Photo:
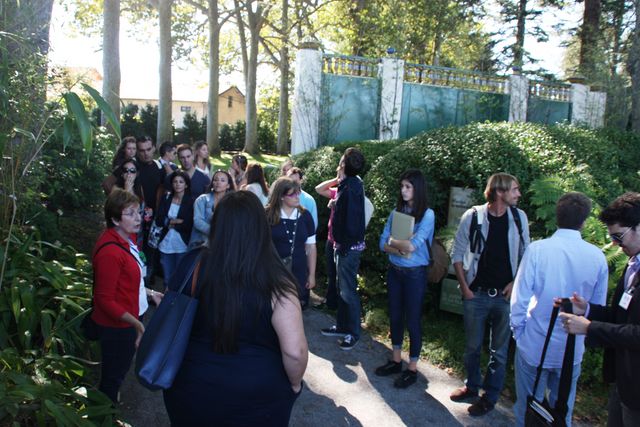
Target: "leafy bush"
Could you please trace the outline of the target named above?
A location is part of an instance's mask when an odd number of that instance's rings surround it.
[[[207,118],[205,117],[199,120],[195,113],[186,113],[183,120],[183,127],[177,130],[176,143],[177,144],[185,143],[192,144],[197,141],[202,140],[206,140]]]
[[[8,253],[4,252],[4,245],[0,250],[0,259],[7,259],[0,295],[0,417],[1,422],[13,421],[23,425],[76,425],[111,424],[114,411],[108,398],[87,386],[90,376],[89,350],[77,327],[89,304],[91,284],[87,260],[74,252],[73,248],[56,246],[37,240],[37,232],[29,235],[13,234]]]
[[[221,149],[225,151],[241,151],[245,144],[246,126],[244,121],[240,120],[233,124],[222,124],[219,131],[219,140]],[[276,136],[270,128],[264,123],[258,120],[258,143],[260,152],[265,153],[274,153],[276,148]]]

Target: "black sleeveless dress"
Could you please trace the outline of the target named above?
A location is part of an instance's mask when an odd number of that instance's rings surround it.
[[[181,367],[171,388],[164,391],[164,401],[172,426],[287,426],[293,404],[297,396],[292,389],[284,368],[278,338],[271,323],[272,309],[270,304],[260,305],[256,294],[248,293],[243,296],[242,321],[239,336],[239,351],[234,354],[220,354],[212,352],[211,335],[204,328],[203,304],[199,305],[190,342]]]

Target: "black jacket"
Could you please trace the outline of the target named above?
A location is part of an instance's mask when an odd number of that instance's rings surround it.
[[[352,246],[360,242],[364,241],[365,229],[364,196],[364,190],[362,180],[357,177],[346,177],[339,185],[332,225],[332,234],[335,241],[341,245],[341,250],[346,251]]]
[[[616,382],[621,400],[625,405],[634,410],[640,410],[640,351],[640,287],[637,287],[626,310],[618,305],[624,291],[624,282],[625,272],[618,283],[610,306],[591,305],[588,318],[592,321],[587,332],[587,344],[605,348],[603,367],[603,374],[606,382]]]
[[[178,232],[186,245],[189,245],[193,224],[193,198],[189,195],[185,194],[181,202],[180,208],[178,212],[178,219],[183,219],[183,223],[174,225],[174,229]],[[169,224],[168,213],[171,206],[172,197],[171,193],[168,193],[161,198],[155,219],[156,225],[164,228],[162,238],[163,238],[169,230],[168,226]]]

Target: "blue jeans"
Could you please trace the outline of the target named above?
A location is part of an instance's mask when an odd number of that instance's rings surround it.
[[[395,350],[401,348],[404,336],[405,321],[409,333],[410,347],[409,355],[411,360],[416,361],[419,357],[422,344],[421,317],[422,305],[427,283],[427,267],[401,268],[391,265],[388,270],[387,281],[389,312],[392,344]]]
[[[101,353],[101,377],[98,389],[105,394],[115,403],[117,403],[119,389],[131,365],[135,352],[136,329],[132,327],[123,328],[103,327],[100,339]]]
[[[510,309],[509,302],[499,293],[496,297],[491,297],[485,292],[474,292],[474,298],[463,302],[464,310],[464,322],[466,341],[464,357],[464,362],[467,373],[466,385],[470,390],[477,391],[481,388],[484,389],[486,398],[492,403],[496,403],[502,390],[504,381],[510,336],[509,319]],[[489,361],[485,377],[483,382],[480,370],[480,355],[484,338],[485,325],[488,321],[490,329]]]
[[[360,336],[361,307],[359,295],[357,291],[357,274],[360,261],[361,251],[348,250],[342,254],[338,251],[335,251],[335,259],[337,275],[337,288],[339,293],[336,326],[338,330],[344,331],[352,336],[357,340]]]
[[[160,252],[160,262],[162,266],[163,272],[164,284],[165,288],[169,287],[170,280],[171,280],[176,270],[178,265],[183,257],[184,257],[185,253],[171,253],[171,254]],[[173,287],[178,288],[179,286]]]
[[[527,401],[527,396],[532,395],[537,371],[537,366],[530,366],[522,357],[519,350],[517,348],[515,360],[515,376],[517,400],[513,408],[516,421],[516,426],[523,427],[524,423]],[[561,372],[561,368],[545,368],[542,371],[535,397],[538,401],[542,401],[548,389],[548,401],[551,407],[555,407],[558,391]],[[568,409],[566,417],[566,423],[567,427],[571,427],[571,420],[576,394],[576,386],[581,370],[581,363],[573,365],[573,372],[571,388],[567,404]]]
[[[338,296],[336,284],[336,267],[335,263],[333,242],[327,240],[325,248],[325,255],[327,279],[327,289],[325,298],[326,300],[326,306],[331,309],[336,309],[338,302]]]

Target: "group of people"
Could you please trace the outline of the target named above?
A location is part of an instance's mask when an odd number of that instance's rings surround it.
[[[580,192],[565,193],[556,203],[556,231],[551,237],[530,243],[527,215],[515,207],[521,195],[518,180],[510,174],[498,173],[489,177],[484,194],[488,203],[470,208],[463,214],[455,236],[452,259],[463,302],[466,341],[464,359],[467,376],[464,387],[454,390],[450,397],[455,402],[471,401],[468,411],[472,416],[482,416],[493,409],[503,388],[510,338],[516,341],[515,368],[516,401],[514,411],[517,426],[524,426],[528,400],[547,401],[566,425],[570,426],[585,343],[605,348],[604,371],[605,379],[612,384],[609,405],[609,426],[640,426],[640,405],[636,400],[638,393],[640,320],[635,272],[638,268],[637,256],[640,250],[640,193],[624,193],[600,213],[600,219],[607,227],[612,243],[620,246],[631,259],[618,284],[610,306],[606,306],[608,267],[602,250],[582,239],[581,231],[592,210],[591,200]],[[490,328],[489,360],[484,379],[481,374],[480,355],[487,324]],[[561,381],[568,334],[574,334],[573,360],[567,359],[564,366],[572,366],[571,374]],[[568,387],[564,401],[558,401],[562,381]],[[551,331],[544,362],[541,361],[545,340],[550,327]],[[560,307],[559,322],[551,323],[554,307]]]
[[[163,295],[150,282],[159,259],[166,289],[176,289],[187,279],[193,284],[184,290],[200,300],[190,344],[173,386],[164,392],[165,403],[173,426],[218,423],[228,425],[287,425],[294,399],[300,394],[308,353],[301,312],[310,305],[309,290],[315,287],[317,210],[314,198],[301,189],[305,173],[288,161],[282,165],[281,176],[269,188],[262,167],[236,154],[229,171],[212,170],[206,144],[184,145],[160,144],[160,159],[154,159],[155,146],[150,138],[125,138],[114,157],[114,173],[104,181],[106,230],[99,238],[92,255],[95,274],[92,319],[101,326],[102,372],[99,388],[115,402],[144,329],[143,316],[150,303],[159,304]],[[558,201],[556,211],[558,230],[549,238],[530,244],[527,214],[516,207],[521,195],[517,178],[499,172],[488,179],[484,194],[488,203],[472,207],[463,214],[454,240],[452,259],[464,307],[466,385],[450,394],[454,402],[472,402],[467,411],[477,417],[492,411],[503,388],[510,338],[515,338],[517,348],[515,366],[517,399],[514,409],[518,425],[523,425],[528,396],[532,394],[542,347],[553,308],[563,298],[571,298],[573,314],[563,313],[552,334],[536,395],[540,401],[547,390],[550,405],[556,404],[566,333],[577,334],[573,374],[565,421],[570,425],[585,336],[594,343],[608,348],[605,362],[610,379],[615,382],[610,399],[610,425],[640,425],[640,405],[635,404],[638,336],[636,257],[640,250],[640,193],[627,193],[600,214],[613,240],[631,258],[610,307],[605,306],[608,272],[603,252],[581,239],[580,231],[591,210],[591,200],[579,193],[567,193]],[[422,341],[421,319],[436,218],[429,206],[425,177],[419,170],[409,169],[399,177],[396,207],[389,215],[379,241],[379,250],[388,256],[387,284],[392,350],[391,359],[374,370],[378,376],[397,375],[392,385],[403,389],[415,383]],[[366,161],[358,148],[347,148],[340,160],[334,177],[315,187],[317,194],[327,198],[330,211],[325,259],[327,264],[326,307],[337,309],[336,324],[321,330],[322,335],[338,337],[341,350],[352,350],[360,340],[361,306],[356,284],[360,258],[365,246],[365,231],[372,209],[360,177]],[[413,217],[413,231],[408,239],[397,238],[392,234],[396,212]],[[486,325],[490,328],[489,363],[483,380],[480,359]],[[409,362],[404,370],[401,351],[406,327],[409,337]]]

